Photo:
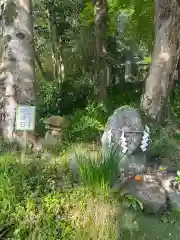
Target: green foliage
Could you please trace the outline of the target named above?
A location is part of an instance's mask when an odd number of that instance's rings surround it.
[[[37,113],[39,121],[37,128],[43,134],[43,124],[41,124],[44,118],[50,115],[75,115],[76,120],[80,114],[86,114],[87,110],[88,100],[94,101],[93,91],[93,87],[95,64],[95,59],[94,48],[95,44],[94,31],[94,13],[92,1],[87,1],[84,3],[77,1],[43,1],[34,1],[35,28],[36,53],[41,63],[44,73],[41,72],[39,66],[36,70],[38,95],[37,93]],[[141,92],[141,86],[136,87],[136,91],[133,86],[133,102],[132,99],[132,90],[124,88],[124,70],[122,65],[130,55],[130,59],[133,63],[133,79],[139,80],[136,63],[142,60],[148,56],[148,47],[152,38],[150,30],[152,28],[153,10],[153,4],[146,1],[141,1],[136,3],[131,1],[117,1],[108,1],[109,8],[108,11],[108,24],[107,61],[111,72],[110,79],[113,83],[108,89],[109,95],[107,110],[107,116],[117,106],[124,104],[133,104],[135,99],[135,105],[139,104],[139,99]],[[47,11],[53,11],[55,18],[54,26],[57,31],[55,37],[61,41],[57,51],[61,56],[61,60],[64,66],[64,80],[54,79],[53,70],[52,47],[53,37],[49,27]],[[91,128],[98,132],[102,125],[102,121],[93,121]],[[113,86],[114,79],[118,77],[120,86]],[[83,121],[89,122],[92,118],[85,117]],[[148,69],[142,69],[144,73]],[[141,9],[145,10],[139,14]],[[141,20],[139,22],[139,16],[141,16]],[[143,44],[140,44],[140,39]],[[86,128],[85,126],[81,131]]]
[[[120,216],[124,216],[121,228],[138,229],[132,220],[124,227],[126,214],[120,210],[125,206],[109,193],[111,181],[116,176],[119,160],[112,155],[102,157],[98,152],[97,156],[77,155],[79,170],[80,184],[73,188],[67,167],[67,157],[65,151],[70,148],[72,142],[91,142],[95,140],[99,141],[108,117],[116,108],[125,105],[138,107],[144,83],[140,82],[140,77],[137,73],[137,65],[143,64],[142,72],[146,73],[151,61],[150,54],[154,40],[154,29],[153,25],[154,13],[154,5],[152,1],[108,0],[108,21],[107,62],[110,72],[107,103],[95,103],[93,90],[94,82],[94,74],[96,66],[94,26],[94,11],[92,1],[66,0],[57,1],[53,0],[33,2],[34,6],[33,13],[35,17],[34,22],[36,55],[38,58],[36,71],[37,87],[37,130],[44,135],[44,127],[43,120],[50,115],[64,115],[70,120],[70,125],[64,134],[65,141],[47,149],[59,156],[57,160],[50,156],[47,163],[42,157],[41,161],[37,160],[34,155],[26,157],[26,162],[20,162],[20,157],[14,144],[11,149],[9,145],[1,144],[0,169],[0,239],[52,239],[60,239],[73,240],[85,239],[113,240],[117,239],[117,229]],[[159,129],[159,126],[151,125],[151,137],[150,154],[156,154],[171,161],[179,160],[179,137],[174,135],[172,129]],[[143,210],[143,205],[136,199],[129,195],[122,198],[127,207],[136,211]],[[65,67],[59,71],[64,74],[64,78],[55,77],[53,72],[54,60],[53,55],[59,54],[60,63]],[[132,71],[131,82],[126,82],[124,75],[124,62],[129,59],[132,63]],[[177,86],[172,103],[177,117],[179,118],[179,89]],[[139,236],[135,234],[128,237],[124,234],[121,239],[141,239],[151,239],[144,235],[144,228],[140,226],[143,231]],[[49,28],[51,22],[55,33]],[[52,43],[57,46],[54,53]],[[47,12],[51,15],[49,20]],[[164,227],[164,223],[160,228]]]
[[[83,110],[77,109],[74,114],[69,117],[71,124],[68,130],[69,136],[72,139],[81,140],[86,139],[87,141],[91,140],[95,140],[97,136],[100,136],[104,128],[104,126],[106,118],[105,111],[105,107],[101,104],[89,103]]]
[[[178,123],[180,122],[180,113],[179,109],[180,103],[180,93],[179,78],[175,83],[174,89],[173,90],[171,94],[171,105],[173,110],[173,114],[174,114],[176,118]]]
[[[139,200],[132,196],[127,194],[123,195],[123,202],[125,206],[126,207],[136,212],[140,210],[141,211],[143,211],[144,208],[143,205]]]
[[[179,155],[179,141],[176,137],[174,133],[174,129],[171,127],[161,128],[157,125],[153,124],[154,125],[150,126],[151,134],[151,141],[150,148],[149,150],[152,155],[157,155],[163,158],[165,158],[173,160],[174,160],[176,163]]]
[[[105,156],[100,156],[102,155],[96,156],[91,156],[87,157],[79,155],[79,157],[77,154],[78,169],[79,167],[80,175],[80,180],[85,186],[89,186],[93,189],[97,189],[108,190],[110,186],[112,180],[115,179],[117,172],[119,160],[120,159],[116,158],[114,154],[109,152],[110,153]]]
[[[154,39],[154,6],[153,2],[144,0],[135,1],[129,0],[115,0],[116,4],[121,8],[126,9],[131,9],[131,14],[129,19],[128,30],[127,28],[128,34],[128,35],[133,37],[133,40],[135,40],[140,44],[145,45],[150,49],[152,50]]]
[[[114,221],[109,221],[114,218],[110,215],[114,209],[113,202],[109,197],[107,192],[99,193],[97,198],[86,188],[77,188],[73,190],[69,188],[69,181],[67,177],[66,166],[62,161],[56,160],[49,162],[43,162],[29,161],[25,163],[20,162],[17,155],[8,154],[0,157],[0,206],[1,210],[0,217],[0,233],[1,239],[6,239],[9,237],[12,239],[60,239],[82,239],[83,236],[89,236],[89,240],[95,233],[99,239],[104,239],[104,235],[110,236],[105,239],[116,239],[112,237],[112,234],[115,238],[115,227],[113,227]],[[99,221],[95,220],[98,213],[104,218]],[[94,207],[93,201],[96,201],[96,207]],[[108,233],[110,227],[114,232],[111,231]],[[100,210],[100,204],[104,207]],[[93,225],[93,220],[97,225]]]
[[[82,25],[88,27],[92,27],[94,23],[94,10],[92,1],[88,1],[90,2],[86,2],[82,11],[80,14],[80,18],[81,22]]]
[[[180,170],[178,170],[177,173],[177,175],[175,179],[177,180],[175,181],[180,181]]]

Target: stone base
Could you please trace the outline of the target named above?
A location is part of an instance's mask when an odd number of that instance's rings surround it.
[[[161,212],[166,209],[167,205],[166,200],[166,194],[165,190],[156,184],[152,182],[136,182],[132,180],[129,180],[124,186],[122,191],[133,196],[139,200],[143,205],[145,211],[149,213],[154,213]]]
[[[180,192],[176,189],[171,187],[171,181],[175,179],[176,175],[176,173],[172,173],[168,172],[165,174],[157,172],[158,173],[146,174],[142,175],[142,181],[137,183],[134,179],[130,179],[126,178],[120,181],[116,181],[112,188],[116,191],[120,191],[120,190],[134,197],[142,203],[144,207],[144,210],[149,213],[157,213],[161,212],[166,209],[168,204],[173,208],[171,209],[180,209]]]
[[[124,157],[120,159],[119,164],[119,171],[124,173],[125,176],[129,174],[129,173],[136,174],[143,173],[147,171],[147,156],[143,153],[137,153],[139,154],[128,155],[124,155]]]

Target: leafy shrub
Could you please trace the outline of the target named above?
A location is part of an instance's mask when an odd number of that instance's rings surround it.
[[[132,196],[127,194],[126,194],[124,195],[123,196],[123,203],[125,206],[126,207],[136,212],[139,210],[143,211],[141,210],[143,210],[143,206],[141,202],[139,200]]]
[[[83,140],[88,141],[94,139],[95,139],[99,136],[100,136],[104,128],[105,121],[106,119],[105,108],[103,104],[96,105],[95,103],[90,103],[84,108],[86,109],[79,110],[81,109],[77,109],[74,113],[74,114],[69,117],[71,123],[69,128],[68,129],[67,134],[69,135],[69,139],[74,140]]]
[[[159,155],[159,156],[168,158],[171,160],[174,158],[176,158],[179,151],[179,141],[174,132],[174,129],[170,127],[163,128],[158,126],[153,125],[150,129],[151,131],[151,136],[150,134],[151,140],[150,149],[149,149],[151,154]]]

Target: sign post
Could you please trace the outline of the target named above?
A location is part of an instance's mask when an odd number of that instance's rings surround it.
[[[35,119],[36,107],[34,106],[23,105],[19,105],[16,110],[16,122],[15,129],[19,131],[23,131],[23,139],[24,153],[25,155],[25,152],[27,144],[27,132],[34,131],[35,129]]]

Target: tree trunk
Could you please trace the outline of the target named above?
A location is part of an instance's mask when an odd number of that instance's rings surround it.
[[[16,108],[18,104],[30,104],[35,97],[35,80],[34,57],[33,36],[33,32],[31,14],[31,8],[30,1],[26,0],[19,0],[13,1],[1,0],[0,7],[1,5],[1,18],[2,36],[7,39],[4,46],[1,62],[0,69],[1,73],[0,80],[0,88],[2,95],[2,100],[1,123],[2,134],[5,139],[12,141],[14,137],[15,115]]]
[[[57,27],[55,11],[54,6],[51,6],[47,11],[49,27],[49,31],[52,38],[51,45],[51,54],[53,69],[53,75],[54,81],[58,82],[60,84],[63,82],[64,78],[64,68],[62,56],[62,48],[61,39],[57,34]]]
[[[180,31],[178,26],[179,22],[179,11],[177,11],[177,3],[172,0],[156,0],[156,36],[153,54],[152,57],[152,63],[146,80],[145,91],[142,97],[141,105],[146,114],[148,114],[150,118],[157,120],[161,120],[163,117],[164,109],[169,102],[168,97],[170,93],[173,83],[173,74],[176,69],[176,65],[178,60],[177,51],[178,41]]]
[[[96,94],[101,102],[102,99],[102,101],[106,100],[107,96],[107,88],[106,90],[107,84],[107,64],[106,60],[107,56],[107,25],[108,9],[107,0],[96,0],[92,2],[94,3],[94,9],[95,29],[96,48],[95,52],[96,54],[95,84],[95,96]]]
[[[46,81],[46,72],[45,72],[40,59],[38,55],[39,54],[35,54],[35,58],[38,69],[39,68],[42,78]]]
[[[56,81],[58,76],[57,77],[58,71],[57,58],[57,54],[56,37],[56,25],[55,25],[56,23],[53,9],[53,5],[50,10],[49,8],[47,11],[48,17],[49,31],[52,38],[51,43],[51,53],[53,69],[53,75],[54,81]]]

